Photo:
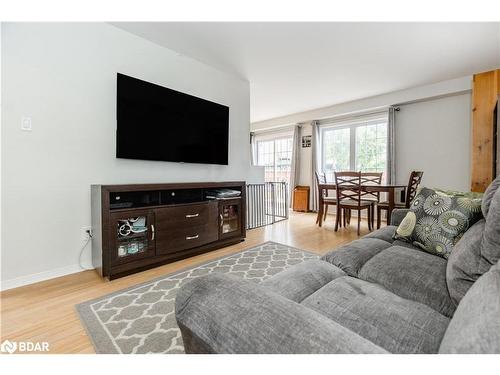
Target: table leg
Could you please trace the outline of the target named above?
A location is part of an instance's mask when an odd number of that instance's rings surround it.
[[[322,226],[324,206],[323,200],[320,197],[319,201],[318,214],[319,223],[318,221],[319,227],[321,227]]]
[[[389,196],[388,197],[388,205],[387,216],[386,221],[388,226],[390,223],[391,214],[393,210],[395,205],[394,198],[394,188],[389,188],[391,189],[388,189]]]

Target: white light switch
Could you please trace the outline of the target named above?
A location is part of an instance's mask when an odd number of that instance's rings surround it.
[[[21,126],[21,130],[26,131],[32,131],[32,125],[31,118],[29,117],[23,116],[22,119]]]

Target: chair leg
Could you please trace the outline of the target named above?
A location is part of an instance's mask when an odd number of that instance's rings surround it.
[[[372,217],[372,206],[369,206],[367,210],[368,218],[368,227],[369,231],[372,231],[372,223],[371,225]]]
[[[371,213],[372,208],[372,205],[370,205],[367,209],[368,215],[367,213],[368,217],[368,229],[371,230],[370,228],[371,226],[371,217],[372,211]]]
[[[373,229],[373,206],[371,206],[369,212],[370,210],[370,224],[369,226],[371,232]]]
[[[330,206],[326,205],[324,207],[324,213],[323,220],[326,221],[328,211],[328,207]]]
[[[336,233],[338,231],[338,227],[340,219],[340,215],[341,211],[339,206],[337,206],[336,215],[335,229],[334,229]]]
[[[362,211],[358,210],[358,218],[357,233],[358,237],[360,235],[360,231],[361,217],[361,212]]]
[[[377,206],[377,229],[380,229],[381,225],[381,210],[380,206]]]
[[[324,205],[323,204],[319,204],[321,205],[318,208],[318,224],[320,228],[322,225],[322,221]]]
[[[343,225],[345,229],[346,226],[346,216],[347,212],[346,209],[343,209]]]
[[[346,210],[348,211],[347,222],[348,226],[350,223],[351,215],[351,211],[350,209]]]

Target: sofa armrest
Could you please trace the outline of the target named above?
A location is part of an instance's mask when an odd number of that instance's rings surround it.
[[[177,294],[175,308],[177,322],[181,330],[186,353],[368,353],[387,353],[384,349],[318,313],[271,291],[253,282],[228,275],[216,273],[197,278],[183,285]]]
[[[390,221],[391,225],[395,226],[399,226],[399,225],[402,221],[406,215],[410,210],[405,208],[400,208],[402,209],[395,209],[392,211]]]

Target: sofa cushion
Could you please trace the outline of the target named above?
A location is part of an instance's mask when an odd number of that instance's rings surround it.
[[[395,226],[395,227],[399,226],[401,222],[410,210],[406,208],[395,208],[391,213],[390,222],[391,226]]]
[[[405,248],[417,250],[421,251],[421,249],[416,247],[417,246],[412,245],[412,244],[405,241],[399,240],[394,240],[393,245],[394,246],[398,246],[405,247]]]
[[[353,241],[347,244],[329,252],[322,257],[321,259],[333,264],[347,273],[348,275],[356,277],[362,266],[371,258],[383,250],[391,246],[391,243],[379,238],[361,238],[361,239]]]
[[[197,277],[182,285],[176,297],[175,312],[177,323],[182,333],[182,338],[186,353],[224,353],[253,354],[322,353],[387,353],[383,349],[323,315],[279,295],[256,283],[229,274],[213,273],[208,275]]]
[[[482,219],[471,227],[457,244],[448,260],[446,272],[447,284],[450,296],[455,304],[458,305],[460,301],[475,281],[491,267],[491,264],[484,259],[481,255],[481,244],[486,221]]]
[[[410,242],[428,252],[437,255],[448,258],[454,246],[461,236],[467,229],[481,218],[481,199],[475,199],[463,196],[450,196],[427,188],[423,188],[411,203],[410,210],[405,217],[396,230],[395,238]]]
[[[485,194],[485,198],[488,202],[483,204],[483,211],[487,214],[486,219],[481,220],[468,230],[457,244],[450,257],[448,262],[447,273],[447,281],[450,294],[455,304],[459,303],[461,299],[476,280],[498,262],[500,258],[500,221],[500,191],[498,188],[499,177],[490,186]]]
[[[395,242],[394,241],[393,237],[395,233],[395,231],[397,227],[392,225],[388,225],[388,226],[383,227],[364,236],[363,238],[377,238],[385,241],[391,243]]]
[[[482,201],[482,205],[481,207],[483,216],[486,218],[488,214],[490,206],[491,203],[494,195],[496,193],[500,186],[500,176],[498,176],[488,187],[483,196]]]
[[[500,189],[498,189],[493,196],[490,203],[483,235],[483,238],[481,244],[481,254],[484,259],[492,265],[496,264],[500,258]]]
[[[358,274],[359,278],[367,281],[376,283],[401,297],[425,304],[448,317],[452,316],[455,309],[455,305],[449,295],[446,282],[446,260],[425,252],[398,246],[393,246],[372,257],[361,269]]]
[[[428,307],[422,304],[399,297],[379,286],[365,281],[350,277],[341,277],[331,282],[304,300],[302,305],[318,312],[392,353],[434,353],[438,351],[440,342],[450,320]]]
[[[500,353],[500,263],[499,263],[478,279],[463,298],[460,303],[450,323],[442,341],[439,353]]]
[[[344,271],[327,262],[320,260],[308,260],[287,269],[262,282],[261,285],[274,292],[280,295],[296,302],[300,302],[305,298],[336,278],[346,275]]]

